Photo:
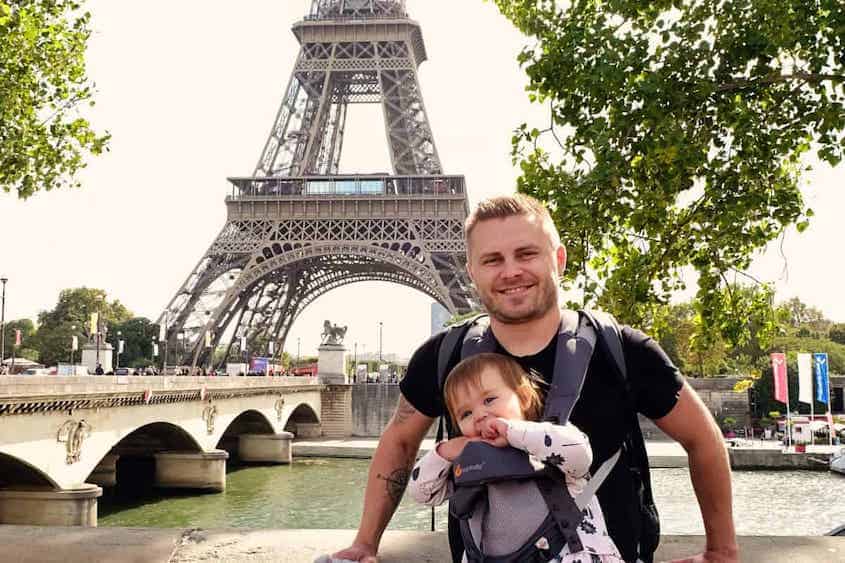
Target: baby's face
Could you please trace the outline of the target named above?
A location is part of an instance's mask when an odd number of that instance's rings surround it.
[[[462,435],[470,438],[479,436],[481,432],[481,425],[487,417],[520,420],[524,419],[518,395],[507,385],[495,368],[487,367],[482,371],[479,386],[470,385],[457,389],[455,400],[455,412]]]

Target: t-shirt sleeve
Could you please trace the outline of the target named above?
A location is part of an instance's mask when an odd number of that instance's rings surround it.
[[[626,364],[629,378],[635,397],[637,411],[652,419],[659,419],[666,415],[673,409],[679,398],[680,392],[684,384],[683,376],[665,352],[655,340],[638,330],[625,326],[622,330],[622,336],[625,347]]]
[[[443,412],[443,402],[438,392],[437,377],[437,364],[439,347],[446,332],[441,332],[431,337],[416,350],[409,361],[406,373],[400,384],[400,390],[405,399],[416,409],[421,413],[432,418],[440,416]]]

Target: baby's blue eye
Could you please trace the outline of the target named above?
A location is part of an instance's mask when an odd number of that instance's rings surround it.
[[[491,404],[497,397],[493,396],[492,396],[484,399],[484,403],[487,405]]]
[[[462,420],[466,418],[471,415],[471,411],[466,411],[460,415],[460,417]]]

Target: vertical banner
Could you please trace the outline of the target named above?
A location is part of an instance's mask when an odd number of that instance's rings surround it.
[[[153,355],[154,357],[158,357],[159,355],[159,351],[158,344],[154,343],[153,344]]]
[[[119,340],[118,345],[118,353],[120,354],[124,353],[124,349],[125,341],[123,340]]]
[[[829,395],[828,391],[829,387],[828,380],[828,357],[827,353],[814,353],[815,374],[816,396],[817,400],[826,404],[829,402]]]
[[[275,342],[271,340],[271,341],[268,342],[268,353],[271,357],[274,356],[275,350]]]
[[[206,331],[204,335],[204,339],[205,347],[209,349],[212,345],[211,333],[210,331]]]
[[[784,403],[788,405],[787,371],[785,354],[781,353],[771,353],[771,359],[774,382],[774,396],[775,400]]]
[[[72,335],[72,351],[78,351],[78,338],[75,334],[73,337]]]
[[[812,356],[808,353],[799,353],[797,356],[799,384],[799,402],[813,405],[813,378],[811,366],[812,362]]]
[[[20,329],[15,329],[15,345],[16,347],[20,347],[22,342],[22,334]]]
[[[240,351],[245,352],[247,348],[247,339],[245,336],[241,336],[239,342]]]
[[[89,327],[89,334],[93,336],[94,335],[99,332],[98,328],[99,320],[99,314],[96,312],[90,314]]]
[[[159,329],[159,342],[164,342],[166,339],[166,322],[162,321],[160,324]]]

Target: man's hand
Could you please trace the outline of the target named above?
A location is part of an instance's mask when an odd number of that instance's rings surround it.
[[[496,447],[506,447],[510,444],[507,439],[507,434],[508,426],[506,421],[501,418],[489,418],[482,421],[481,436],[484,441]]]
[[[362,563],[377,563],[376,552],[374,547],[361,543],[355,543],[349,547],[331,555],[332,559],[355,561]]]

